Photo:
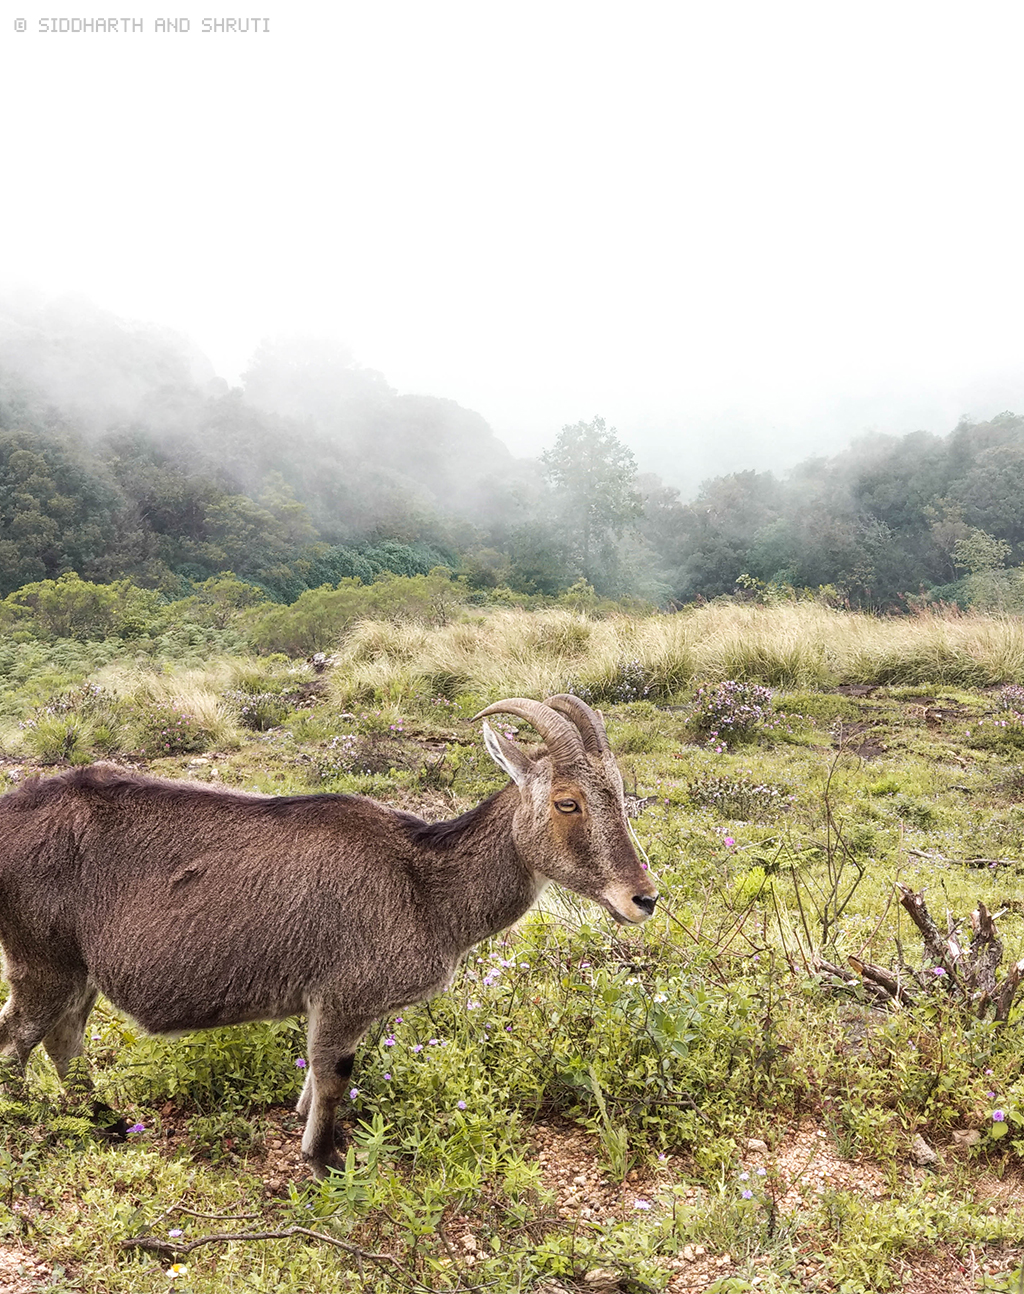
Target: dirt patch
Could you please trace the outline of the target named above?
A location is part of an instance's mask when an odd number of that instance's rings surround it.
[[[730,1175],[737,1192],[747,1188],[772,1197],[781,1223],[797,1227],[797,1242],[807,1253],[787,1275],[809,1293],[830,1288],[828,1267],[820,1258],[824,1241],[807,1224],[825,1192],[846,1191],[868,1201],[883,1202],[929,1180],[930,1174],[907,1160],[896,1174],[869,1160],[842,1156],[826,1129],[811,1118],[784,1131],[773,1146],[755,1137],[742,1143]],[[595,1135],[566,1121],[537,1123],[527,1134],[543,1187],[554,1199],[546,1214],[551,1224],[580,1229],[581,1242],[589,1226],[629,1222],[665,1210],[663,1187],[675,1187],[675,1207],[698,1207],[710,1197],[705,1187],[691,1184],[693,1166],[686,1157],[668,1154],[630,1170],[622,1183],[612,1179]],[[904,1255],[894,1263],[903,1294],[976,1294],[987,1278],[1011,1269],[1022,1260],[1017,1250],[978,1246],[959,1253],[947,1245]],[[267,1202],[287,1194],[290,1184],[308,1181],[309,1169],[301,1154],[302,1119],[289,1107],[275,1107],[261,1115],[262,1143],[239,1161],[262,1181]],[[679,1242],[678,1252],[663,1257],[667,1294],[702,1294],[717,1281],[733,1276],[750,1281],[778,1270],[772,1258],[736,1254],[710,1244]],[[24,1248],[0,1245],[0,1294],[41,1294],[53,1280],[51,1268]],[[486,1250],[488,1226],[480,1216],[459,1213],[444,1218],[442,1238],[457,1267],[468,1277]],[[968,1191],[995,1214],[1016,1210],[1024,1192],[1024,1169],[1001,1176],[978,1176]],[[632,1287],[628,1275],[595,1256],[583,1282],[550,1281],[540,1287],[549,1294],[574,1294],[583,1288],[595,1294],[614,1294]],[[161,1112],[160,1142],[171,1155],[188,1142],[188,1117],[169,1103]],[[219,1150],[232,1153],[228,1138]]]
[[[53,1272],[50,1266],[24,1249],[7,1245],[0,1245],[0,1294],[35,1294],[49,1287],[53,1280]]]

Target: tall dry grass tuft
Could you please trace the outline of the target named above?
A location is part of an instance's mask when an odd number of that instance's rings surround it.
[[[230,689],[247,662],[218,657],[202,669],[187,669],[165,674],[110,667],[98,676],[98,681],[116,697],[127,702],[133,702],[143,710],[159,709],[174,710],[186,713],[209,735],[210,745],[217,747],[236,746],[240,740],[238,726],[230,707],[223,701],[223,693]],[[256,667],[258,662],[250,661],[248,666]]]
[[[537,697],[573,689],[602,702],[636,699],[668,700],[690,690],[697,683],[731,679],[779,688],[822,689],[846,682],[977,687],[1024,681],[1024,621],[1018,618],[944,612],[888,619],[800,602],[772,607],[716,603],[670,615],[590,617],[560,608],[542,611],[503,608],[439,627],[374,619],[356,624],[336,649],[337,665],[328,679],[329,699],[342,709],[369,703],[407,704],[412,697],[478,700],[515,695]],[[238,735],[232,709],[221,698],[235,690],[280,690],[302,667],[258,658],[212,659],[204,668],[162,673],[111,665],[95,678],[122,699],[189,710],[219,746],[235,742]]]
[[[944,613],[905,618],[882,618],[801,602],[772,607],[715,602],[674,614],[636,618],[625,615],[596,619],[562,609],[532,612],[505,608],[440,628],[368,620],[355,628],[341,645],[332,687],[337,701],[396,700],[416,693],[446,696],[544,695],[573,688],[600,699],[631,699],[631,680],[642,677],[644,693],[654,699],[667,699],[692,686],[695,680],[714,681],[730,678],[781,688],[824,688],[844,682],[981,686],[1024,679],[1024,623],[1018,619]]]

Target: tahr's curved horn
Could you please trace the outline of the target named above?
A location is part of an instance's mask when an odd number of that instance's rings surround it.
[[[604,755],[610,753],[610,747],[602,716],[574,694],[556,694],[545,699],[545,705],[567,716],[578,728],[586,750],[590,754]]]
[[[544,739],[553,762],[556,766],[567,763],[580,755],[581,735],[574,725],[548,705],[534,700],[523,698],[509,698],[486,707],[473,717],[472,722],[493,714],[504,713],[515,715],[529,722]]]

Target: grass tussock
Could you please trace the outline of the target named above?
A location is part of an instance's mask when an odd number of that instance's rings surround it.
[[[572,689],[601,703],[642,699],[667,700],[691,688],[695,681],[735,680],[786,689],[820,690],[846,683],[983,687],[1024,678],[1024,621],[982,616],[927,615],[913,618],[882,618],[805,603],[766,607],[722,603],[688,609],[677,614],[636,617],[618,615],[596,620],[564,610],[531,612],[511,608],[441,627],[365,620],[339,645],[333,685],[339,702],[393,699],[421,692],[444,697],[514,695],[539,696]],[[639,688],[630,683],[630,672],[644,680]]]

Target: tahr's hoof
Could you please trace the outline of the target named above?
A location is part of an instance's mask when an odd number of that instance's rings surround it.
[[[324,1160],[318,1160],[308,1155],[303,1156],[309,1165],[314,1178],[319,1181],[327,1180],[331,1172],[340,1172],[344,1170],[344,1160],[334,1151]]]
[[[128,1126],[125,1118],[119,1115],[103,1102],[95,1101],[92,1106],[91,1114],[95,1133],[98,1139],[114,1144],[118,1144],[128,1141]]]

